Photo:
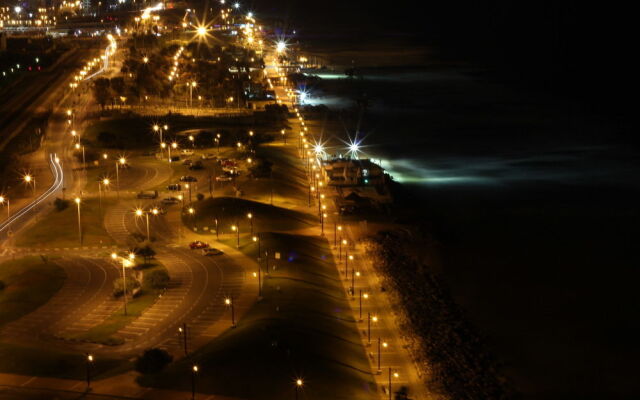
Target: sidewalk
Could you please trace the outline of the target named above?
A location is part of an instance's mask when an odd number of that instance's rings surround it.
[[[408,387],[410,398],[423,399],[431,399],[416,366],[407,350],[407,346],[402,336],[388,295],[381,290],[380,280],[361,246],[354,241],[360,236],[347,223],[340,223],[341,218],[332,199],[336,194],[334,190],[327,188],[326,181],[323,191],[326,198],[323,204],[327,207],[324,211],[327,216],[324,223],[324,235],[332,245],[332,253],[341,276],[344,289],[350,301],[352,313],[358,327],[363,346],[366,350],[374,378],[380,390],[380,398],[391,399],[394,393],[403,386]],[[305,125],[301,112],[300,117],[289,120],[293,133],[303,132]],[[289,98],[281,86],[275,86],[277,97],[287,104]],[[312,208],[300,209],[300,211],[317,216],[317,198],[312,198]],[[320,225],[308,230],[318,236],[322,235]],[[334,228],[337,224],[343,226],[338,237],[334,237]],[[292,141],[292,152],[299,153],[296,142]],[[339,243],[344,239],[348,242],[346,246]],[[290,105],[295,110],[295,104]],[[306,136],[312,136],[308,131]]]

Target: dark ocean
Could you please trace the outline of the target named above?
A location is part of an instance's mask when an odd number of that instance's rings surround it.
[[[640,382],[636,376],[640,333],[636,321],[640,307],[636,289],[640,281],[639,229],[640,157],[633,140],[635,132],[621,82],[627,70],[624,61],[609,57],[624,44],[604,41],[601,30],[583,36],[573,30],[591,26],[581,18],[597,14],[567,5],[545,6],[544,2],[527,11],[502,1],[470,8],[479,19],[491,15],[489,29],[464,10],[471,2],[431,8],[441,13],[442,20],[418,11],[415,4],[388,4],[406,10],[385,15],[381,5],[370,8],[364,3],[288,3],[281,6],[262,5],[265,14],[283,14],[305,50],[327,60],[328,69],[317,73],[323,82],[307,86],[309,104],[326,104],[333,109],[353,107],[355,98],[366,98],[368,105],[360,118],[327,123],[324,136],[361,139],[361,155],[379,159],[394,179],[409,187],[421,206],[415,213],[429,222],[443,246],[443,274],[455,297],[487,340],[519,392],[527,399],[623,399],[640,397]],[[356,67],[358,77],[349,81],[344,74],[344,68]],[[494,46],[492,39],[506,37],[509,31],[514,34]]]

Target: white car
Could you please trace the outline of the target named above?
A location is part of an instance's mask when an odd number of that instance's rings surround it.
[[[190,149],[182,149],[181,152],[182,155],[185,155],[189,156],[194,154],[194,151]]]

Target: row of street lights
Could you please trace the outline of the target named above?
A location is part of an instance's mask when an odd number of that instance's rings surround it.
[[[324,183],[320,180],[320,175],[315,173],[316,165],[310,161],[312,152],[308,149],[308,145],[305,137],[308,131],[303,118],[298,109],[294,108],[296,115],[301,126],[298,147],[301,158],[306,161],[306,167],[309,178],[309,197],[308,204],[311,208],[311,199],[313,192],[318,202],[318,211],[321,227],[321,234],[324,235],[324,221],[327,216],[326,212],[326,205],[322,204],[325,196],[320,193]],[[334,220],[334,248],[337,246],[339,250],[339,260],[342,260],[342,245],[345,249],[345,255],[344,259],[345,265],[345,279],[349,279],[349,263],[351,260],[351,280],[349,288],[349,293],[353,300],[355,296],[356,284],[355,280],[361,276],[360,272],[356,270],[353,264],[354,256],[349,253],[348,240],[342,237],[343,227]],[[377,341],[377,373],[382,374],[382,350],[389,349],[389,343],[378,336]],[[371,346],[371,324],[375,324],[379,321],[379,317],[371,312],[367,312],[367,345]],[[368,300],[371,296],[361,288],[359,291],[359,321],[363,320],[363,300]],[[390,400],[392,399],[392,382],[393,378],[399,378],[399,373],[389,366],[388,373],[388,392]],[[316,160],[325,153],[322,144],[317,143],[314,147],[314,151],[316,155]],[[358,151],[351,145],[349,151]]]

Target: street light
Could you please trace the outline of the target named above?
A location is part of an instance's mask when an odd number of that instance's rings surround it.
[[[249,212],[247,215],[248,220],[249,218],[250,224],[250,234],[253,235],[253,217],[252,213]]]
[[[115,166],[116,164],[116,187],[117,197],[119,200],[119,170],[120,166],[124,166],[126,164],[126,160],[125,157],[121,157],[116,161]]]
[[[101,212],[102,210],[102,186],[108,187],[109,183],[110,185],[110,180],[107,178],[105,178],[100,181],[98,181],[99,193],[99,206]]]
[[[28,185],[32,185],[33,191],[33,195],[35,199],[36,189],[36,182],[34,177],[29,174],[27,174],[23,176],[23,178],[24,182]]]
[[[91,384],[91,367],[94,360],[94,358],[92,354],[87,354],[86,357],[86,376],[87,388],[90,388]]]
[[[122,269],[123,283],[123,293],[124,311],[124,315],[127,316],[127,297],[126,282],[126,278],[125,267],[129,267],[133,264],[132,262],[135,257],[135,254],[131,253],[129,255],[129,259],[123,257],[121,260]],[[118,255],[115,253],[111,253],[111,257],[116,263],[118,260]]]
[[[146,218],[146,223],[147,241],[151,242],[150,241],[150,234],[149,215],[150,213],[154,215],[158,215],[159,211],[156,207],[148,211],[145,211],[141,209],[137,209],[135,210],[135,214],[138,218],[144,215]]]
[[[81,199],[77,196],[74,200],[77,205],[77,212],[78,226],[79,240],[81,247],[82,245],[82,238],[81,217],[81,209],[80,207],[81,203]]]
[[[369,294],[365,292],[364,294],[362,289],[360,289],[359,294],[360,292],[359,301],[359,321],[362,321],[362,309],[363,299],[367,300],[369,298]]]
[[[198,366],[194,364],[192,367],[192,400],[195,400],[196,384],[196,376],[199,370]]]
[[[192,107],[192,94],[193,88],[197,86],[197,82],[195,81],[191,81],[191,82],[186,84],[189,86],[190,94],[190,102],[189,106]]]
[[[172,144],[168,147],[168,150],[169,162],[172,162],[171,153],[171,149],[175,149],[174,150],[178,148],[178,146],[177,142],[173,141],[175,142],[170,143]]]
[[[390,400],[392,400],[392,376],[395,378],[397,378],[399,377],[399,373],[394,371],[392,375],[392,367],[389,367],[388,381],[389,399]]]
[[[299,389],[303,386],[303,382],[302,379],[297,379],[295,383],[295,399],[298,400],[298,395]]]
[[[179,327],[178,330],[179,334],[182,336],[183,340],[183,344],[185,356],[188,356],[187,337],[188,339],[187,332],[187,326],[186,321],[184,324],[183,322],[183,327]]]
[[[9,198],[2,195],[0,195],[0,204],[4,205],[6,202],[7,212],[7,220],[10,216],[10,203]]]
[[[235,315],[233,298],[231,297],[225,299],[225,305],[229,307],[230,307],[231,311],[232,323],[232,327],[236,328],[235,327]]]
[[[237,236],[237,248],[239,248],[239,236],[240,232],[239,230],[239,226],[235,225],[232,225],[231,227],[232,231],[236,232]]]
[[[368,312],[368,330],[367,328],[368,335],[367,333],[368,339],[368,343],[370,346],[371,342],[371,324],[372,322],[376,323],[378,321],[378,317],[375,315],[372,316],[370,312]]]

